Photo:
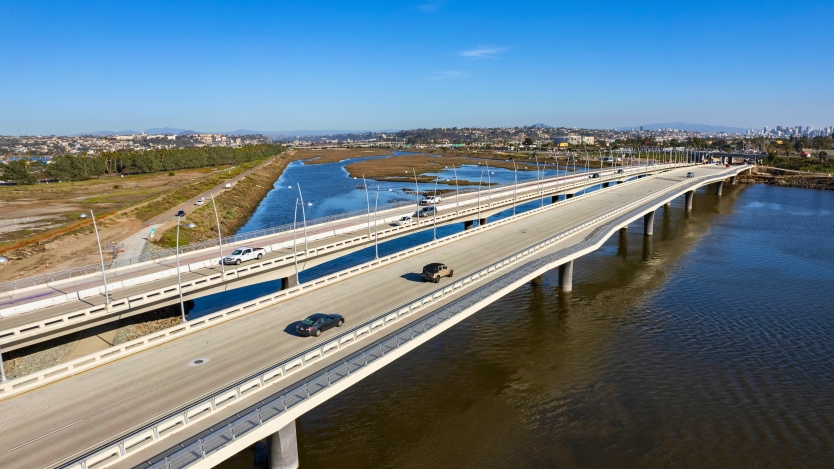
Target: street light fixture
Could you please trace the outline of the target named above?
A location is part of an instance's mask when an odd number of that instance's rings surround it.
[[[225,279],[225,263],[223,262],[222,245],[222,238],[220,228],[219,217],[216,204],[213,193],[211,193],[212,203],[214,209],[216,220],[218,237],[218,241],[220,257],[220,261],[222,274],[222,278]]]
[[[181,311],[182,323],[186,322],[186,318],[184,308],[184,303],[182,291],[181,278],[181,274],[179,258],[179,233],[182,217],[174,217],[177,221],[176,240],[176,260],[177,268],[178,286]],[[187,228],[195,228],[197,225],[192,222],[187,225]]]
[[[304,236],[305,254],[305,260],[309,252],[308,247],[308,241],[306,229],[306,215],[304,205],[303,197],[299,183],[295,183],[298,189],[300,202],[301,203],[303,222],[303,232]]]
[[[103,278],[105,293],[106,304],[109,308],[110,302],[109,295],[104,264],[103,253],[101,248],[101,244],[98,231],[97,230],[97,225],[92,210],[90,212],[93,221],[95,233],[96,233],[97,243],[100,255],[101,266]]]

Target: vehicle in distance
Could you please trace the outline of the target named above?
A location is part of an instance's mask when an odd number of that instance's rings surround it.
[[[438,283],[442,277],[453,277],[453,270],[444,264],[440,263],[432,263],[423,267],[422,274],[421,274],[424,282],[431,282]]]
[[[589,177],[592,178],[600,178],[600,173],[594,173]]]
[[[204,197],[200,197],[195,203],[195,205],[202,206],[204,204],[205,200],[205,198]]]
[[[617,174],[623,174],[624,172],[624,170],[622,169],[618,169],[617,172]]]
[[[441,196],[429,196],[431,197],[426,197],[420,201],[420,205],[434,205],[439,203],[443,200]]]
[[[412,217],[408,216],[404,216],[400,218],[394,223],[398,226],[406,226],[411,224],[413,220]]]
[[[232,264],[238,265],[243,262],[255,259],[261,259],[266,253],[265,249],[261,248],[242,247],[234,250],[231,254],[224,257],[222,262],[227,265]]]
[[[232,188],[232,184],[230,183],[226,183],[224,187],[227,189]]]
[[[434,206],[427,206],[429,207],[424,207],[420,210],[412,215],[412,217],[424,217],[436,215],[438,213],[438,209]]]
[[[691,178],[695,177],[694,173],[692,172],[687,172],[686,176],[687,178]]]
[[[325,331],[334,327],[341,327],[344,323],[344,318],[338,314],[330,314],[316,313],[309,316],[297,324],[296,331],[299,335],[319,337],[323,331]]]

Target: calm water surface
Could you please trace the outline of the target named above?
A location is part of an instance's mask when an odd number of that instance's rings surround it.
[[[679,202],[657,214],[654,238],[643,238],[638,223],[594,253],[577,261],[572,294],[558,293],[556,272],[545,275],[542,285],[526,285],[298,419],[299,454],[304,468],[545,467],[834,467],[834,307],[831,300],[834,283],[834,192],[759,186],[727,186],[721,199],[703,190],[696,196],[693,215],[686,217]],[[223,464],[227,468],[266,467],[264,446],[262,442]]]

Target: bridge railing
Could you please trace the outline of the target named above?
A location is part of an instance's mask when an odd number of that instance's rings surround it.
[[[98,273],[102,271],[101,263],[75,267],[60,271],[21,278],[5,282],[0,282],[0,293],[15,291],[19,289],[49,284],[58,281],[80,276]],[[286,224],[223,237],[219,240],[215,238],[179,247],[179,253],[184,254],[218,246],[220,241],[224,246],[262,237],[293,231],[293,224]],[[177,248],[171,248],[145,252],[138,257],[123,259],[116,258],[106,266],[107,271],[150,261],[154,261],[169,258],[176,255]],[[316,218],[308,220],[308,228],[341,220],[366,215],[366,210],[355,210]],[[416,202],[408,201],[385,204],[377,212],[383,212],[413,206]],[[630,168],[626,174],[632,174],[644,171],[653,171],[681,166],[679,163],[665,166],[634,168]],[[460,189],[459,194],[469,194],[477,192],[475,188]],[[489,191],[500,190],[505,190],[513,185],[491,187]],[[570,176],[565,174],[551,179],[545,184]],[[537,185],[541,182],[527,182],[526,185]],[[296,224],[296,229],[301,225]]]
[[[286,389],[262,405],[251,407],[243,416],[230,419],[220,428],[198,437],[183,447],[146,467],[157,469],[182,469],[192,464],[312,397],[432,329],[454,318],[462,312],[524,278],[537,273],[550,264],[594,246],[605,236],[600,228],[615,226],[637,213],[641,214],[656,201],[651,201],[662,194],[680,190],[684,186],[696,187],[701,183],[721,175],[691,179],[651,193],[637,200],[573,227],[528,248],[466,275],[460,280],[414,299],[358,326],[332,341],[312,347],[227,387],[196,400],[185,409],[169,415],[152,426],[141,430],[95,453],[63,467],[81,469],[93,466],[104,467],[137,449],[153,442],[197,420],[268,387],[284,378],[337,351],[354,344],[415,312],[477,283],[500,272],[506,272],[505,267],[530,259],[530,255],[603,220],[621,215],[592,232],[581,242],[527,263],[475,289],[415,323],[391,333],[338,362]]]

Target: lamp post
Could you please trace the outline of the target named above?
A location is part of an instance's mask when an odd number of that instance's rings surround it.
[[[307,235],[306,228],[306,215],[304,206],[303,197],[300,187],[300,183],[295,183],[298,189],[300,202],[301,203],[303,222],[303,232],[304,236],[305,254],[305,258],[307,257],[308,247]]]
[[[2,351],[0,348],[0,382],[5,382],[6,378],[4,366],[2,358]],[[8,258],[4,257],[5,256],[0,256],[0,266],[3,266],[8,264],[9,262]]]
[[[371,234],[370,210],[369,203],[369,197],[367,185],[365,178],[363,174],[363,184],[365,189],[366,195],[367,214],[368,234],[368,238],[370,242]]]
[[[419,215],[420,211],[419,198],[420,194],[419,193],[419,188],[416,173],[416,172],[413,167],[412,170],[415,180],[415,186],[416,194],[415,192],[416,202],[416,214],[415,212],[416,218],[417,226],[418,228],[420,223],[419,220]]]
[[[433,239],[436,240],[436,226],[437,204],[436,194],[437,190],[437,179],[435,179],[435,185],[433,197],[434,204],[433,209],[433,216],[433,229],[434,233],[433,235]]]
[[[181,278],[181,274],[179,258],[179,246],[178,242],[179,238],[180,224],[182,217],[174,217],[177,219],[176,242],[176,259],[177,269],[178,285],[180,304],[181,308],[182,322],[186,322],[186,318],[184,308],[184,304],[182,291]],[[189,228],[193,228],[197,226],[193,223],[189,223],[187,226]]]
[[[490,173],[489,169],[488,162],[486,162],[488,181],[487,198],[488,208],[491,207],[491,182]]]
[[[514,168],[514,175],[513,198],[513,216],[517,215],[516,214],[517,192],[516,193],[517,187],[517,166],[515,161],[514,158],[511,158],[513,162]]]
[[[459,193],[458,184],[458,179],[456,173],[456,168],[454,164],[453,163],[453,168],[455,180],[456,192],[455,201],[456,199],[456,216],[459,215],[459,206],[458,197]]]
[[[299,202],[298,197],[295,204],[293,226],[293,235],[294,261],[296,281],[297,282],[299,281],[298,270],[298,260],[297,251],[296,232],[297,210]]]
[[[374,228],[375,250],[375,258],[377,259],[379,258],[378,253],[378,216],[377,212],[378,208],[378,201],[380,186],[378,185],[377,187],[375,204],[374,221]]]
[[[222,273],[222,278],[225,279],[225,265],[223,261],[222,246],[222,238],[221,234],[219,221],[219,217],[216,204],[213,193],[212,192],[211,197],[216,219],[218,238],[219,251],[220,255],[220,261]]]
[[[479,177],[478,192],[478,219],[480,225],[480,218],[481,220],[480,213],[480,197],[482,181],[484,171],[482,168],[482,171]]]
[[[101,266],[103,278],[105,293],[106,305],[109,306],[110,304],[109,293],[107,284],[106,275],[104,264],[103,253],[101,248],[101,244],[98,231],[97,230],[97,226],[92,209],[90,212],[93,222],[96,235],[98,248],[100,255]]]
[[[537,179],[540,196],[541,205],[543,208],[543,185],[544,171],[539,169],[539,163],[536,155],[534,157],[536,161],[537,171]]]

